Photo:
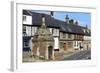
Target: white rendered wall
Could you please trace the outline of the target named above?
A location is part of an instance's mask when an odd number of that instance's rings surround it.
[[[59,49],[59,41],[58,37],[54,37],[54,49]]]
[[[52,28],[49,28],[50,33],[52,34],[53,32],[52,33]]]
[[[26,20],[23,20],[23,24],[27,24],[32,25],[32,16],[24,15],[22,16],[26,16]]]

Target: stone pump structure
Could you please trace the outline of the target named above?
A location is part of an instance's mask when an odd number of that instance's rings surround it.
[[[49,60],[53,60],[54,58],[54,50],[53,52],[54,44],[54,40],[52,35],[49,30],[49,28],[48,30],[45,24],[45,16],[43,13],[42,18],[42,24],[40,28],[39,26],[39,28],[35,34],[32,41],[33,42],[32,46],[33,44],[33,48],[32,51],[34,56],[37,56],[44,59]]]

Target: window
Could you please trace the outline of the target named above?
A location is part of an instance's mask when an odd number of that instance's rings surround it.
[[[26,21],[26,16],[23,16],[23,21]]]
[[[71,34],[68,34],[68,38],[71,38]]]
[[[74,35],[74,39],[77,39],[77,35]]]
[[[66,33],[62,33],[62,37],[65,38],[66,38]]]
[[[72,45],[72,42],[67,42],[69,48],[70,47],[71,49]]]
[[[29,47],[29,42],[24,42],[23,45],[24,43],[24,48]]]
[[[26,35],[26,26],[23,26],[23,34]]]
[[[78,41],[74,41],[74,46],[77,47],[78,47]]]
[[[59,36],[59,30],[57,29],[52,29],[53,33],[53,36]]]

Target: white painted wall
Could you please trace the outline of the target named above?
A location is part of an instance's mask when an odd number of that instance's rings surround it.
[[[32,25],[32,16],[26,15],[22,15],[26,17],[26,20],[23,20],[23,24],[27,24]]]
[[[54,28],[49,28],[50,33],[52,34],[53,33],[52,30]]]
[[[59,49],[59,41],[58,37],[54,37],[54,49]]]

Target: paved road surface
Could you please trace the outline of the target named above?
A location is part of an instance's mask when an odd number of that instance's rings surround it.
[[[91,51],[89,50],[84,50],[86,51],[81,51],[73,54],[70,56],[64,58],[64,60],[87,60],[91,59]]]

